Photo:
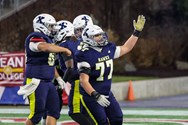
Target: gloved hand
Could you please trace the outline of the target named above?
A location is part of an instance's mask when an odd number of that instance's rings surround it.
[[[100,105],[104,107],[108,107],[110,104],[111,103],[107,100],[108,96],[102,95],[95,91],[94,90],[91,94],[92,97],[96,99],[96,100]]]
[[[68,82],[66,82],[65,87],[65,91],[68,96],[70,93],[71,88],[71,84]]]
[[[56,78],[57,81],[61,89],[64,89],[65,87],[65,83],[63,79],[60,77],[60,76]]]
[[[23,99],[24,99],[31,94],[36,90],[40,82],[40,79],[32,78],[32,81],[30,83],[23,86],[20,86],[20,88],[17,92],[18,95],[23,95]]]
[[[139,15],[137,21],[137,23],[134,19],[133,22],[134,29],[141,32],[143,29],[145,24],[146,18],[145,20],[145,16],[141,15]]]

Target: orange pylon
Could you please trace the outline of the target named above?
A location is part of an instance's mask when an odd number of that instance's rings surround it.
[[[131,79],[129,82],[129,83],[128,93],[127,100],[132,101],[134,101],[135,100],[133,88]]]

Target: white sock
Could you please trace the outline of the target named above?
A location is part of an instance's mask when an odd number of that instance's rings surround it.
[[[41,125],[46,125],[46,119],[42,119],[41,121]]]

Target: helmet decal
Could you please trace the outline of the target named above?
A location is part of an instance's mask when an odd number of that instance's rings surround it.
[[[42,20],[46,17],[40,16],[38,16],[38,21],[37,19],[36,23],[40,23],[44,25],[44,22]]]
[[[67,23],[65,22],[63,22],[58,25],[61,26],[60,30],[61,29],[63,29],[67,27]]]
[[[83,16],[82,20],[85,20],[85,25],[86,27],[89,20],[86,16]]]
[[[83,33],[83,36],[87,36],[85,37],[89,38],[89,36],[87,32],[89,29],[90,28],[86,28]]]

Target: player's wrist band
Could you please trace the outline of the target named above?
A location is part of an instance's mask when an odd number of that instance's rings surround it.
[[[139,37],[139,36],[141,32],[137,30],[134,30],[133,33],[134,36]]]
[[[98,92],[94,91],[91,93],[91,96],[96,99],[98,99],[100,95]]]

